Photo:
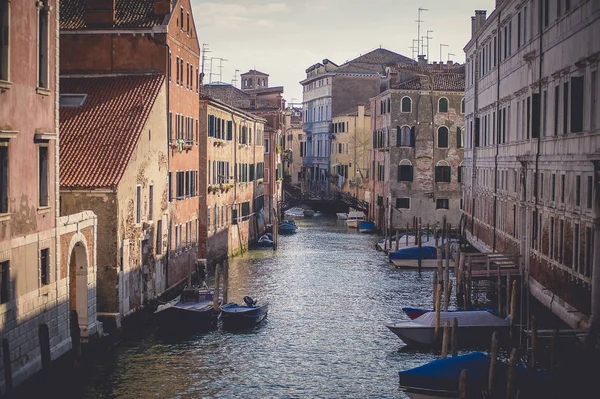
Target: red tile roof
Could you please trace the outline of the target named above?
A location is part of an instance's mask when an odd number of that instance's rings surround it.
[[[60,187],[77,188],[111,188],[118,184],[126,168],[164,81],[164,75],[141,75],[137,76],[60,78],[61,94],[88,94],[84,104],[79,107],[60,107]]]
[[[112,28],[151,28],[162,24],[165,16],[158,16],[154,14],[154,0],[116,0],[115,15],[115,21]],[[87,27],[84,19],[86,0],[60,0],[60,30],[71,30],[84,29]]]

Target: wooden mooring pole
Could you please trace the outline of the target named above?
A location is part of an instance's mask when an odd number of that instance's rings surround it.
[[[536,321],[535,316],[531,316],[531,361],[530,365],[531,369],[535,370],[536,368],[536,363],[537,341],[537,325]]]
[[[457,318],[453,318],[452,324],[451,341],[451,353],[453,357],[457,356],[458,348],[458,322]]]
[[[517,355],[517,349],[513,348],[510,354],[509,366],[507,384],[506,395],[506,399],[510,399],[514,398],[514,394],[516,389],[516,383],[515,379],[516,375]]]
[[[407,248],[409,244],[409,222],[407,222],[406,227],[406,233],[405,235],[406,243]]]
[[[447,321],[444,323],[443,336],[441,353],[441,357],[442,359],[447,358],[448,350],[448,343],[450,336],[450,323],[451,322]]]
[[[439,332],[440,328],[441,307],[442,285],[441,283],[438,283],[437,289],[435,309],[436,314],[435,315],[434,341],[439,345],[440,331]]]
[[[220,278],[220,270],[219,272],[220,267],[218,263],[215,266],[214,286],[213,305],[213,311],[218,313],[219,309],[219,300]]]
[[[516,334],[514,330],[515,321],[516,317],[516,311],[517,289],[517,281],[513,279],[512,284],[511,300],[510,311],[510,337],[511,341],[515,342],[516,338]]]
[[[228,260],[225,260],[223,264],[223,303],[228,303],[228,290],[229,270],[229,264]]]
[[[468,372],[466,369],[462,369],[459,381],[459,399],[467,399],[467,390]]]
[[[495,386],[495,371],[497,362],[498,350],[498,337],[497,332],[494,332],[492,336],[491,344],[490,363],[488,381],[488,397],[493,397],[494,390]]]
[[[419,223],[415,238],[417,240],[418,244],[418,271],[421,272],[422,268],[422,254],[421,235],[421,226]]]
[[[433,287],[432,291],[433,305],[433,309],[435,309],[437,301],[437,293],[438,277],[438,273],[436,269],[433,274]]]
[[[400,233],[398,229],[396,229],[395,244],[395,250],[398,251],[399,249],[399,235]]]

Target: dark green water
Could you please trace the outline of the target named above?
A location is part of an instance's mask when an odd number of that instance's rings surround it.
[[[99,398],[404,398],[398,386],[398,371],[422,364],[434,358],[433,354],[406,350],[403,343],[384,326],[387,321],[405,317],[400,308],[404,306],[431,306],[431,272],[396,271],[375,248],[376,237],[357,233],[345,227],[345,222],[321,216],[306,220],[298,220],[299,231],[295,235],[281,237],[279,251],[257,250],[231,261],[229,299],[240,302],[245,294],[269,303],[269,314],[266,322],[253,330],[233,333],[218,328],[210,332],[177,339],[162,339],[151,324],[113,347],[101,351],[76,371],[66,371],[37,386],[35,390],[56,397]]]

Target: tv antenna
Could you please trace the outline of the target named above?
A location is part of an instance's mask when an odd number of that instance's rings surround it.
[[[416,21],[418,24],[418,28],[417,43],[418,41],[417,48],[417,53],[418,53],[420,41],[421,41],[420,30],[420,26],[423,21],[421,19],[421,12],[424,11],[429,11],[428,9],[419,7],[418,10],[418,20]]]

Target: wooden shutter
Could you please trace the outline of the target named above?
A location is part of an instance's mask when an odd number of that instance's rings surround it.
[[[410,136],[410,144],[412,148],[415,148],[416,144],[416,127],[414,126],[411,127]]]

